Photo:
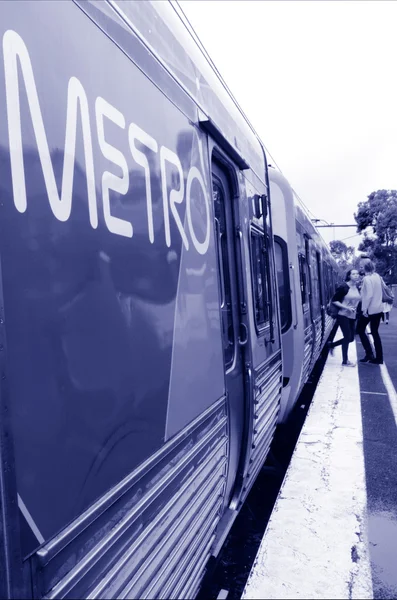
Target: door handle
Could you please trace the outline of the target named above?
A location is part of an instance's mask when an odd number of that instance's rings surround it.
[[[239,334],[238,342],[240,346],[244,346],[247,344],[248,340],[248,329],[244,322],[243,324],[241,321],[240,326],[240,334],[242,329],[244,332],[245,337],[242,340],[241,338],[241,334],[240,336]]]

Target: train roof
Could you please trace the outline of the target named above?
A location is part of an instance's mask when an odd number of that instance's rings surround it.
[[[306,208],[282,172],[276,169],[272,166],[270,166],[268,171],[272,173],[272,179],[281,179],[285,185],[287,185],[290,189],[294,200],[295,212],[295,218],[300,224],[302,228],[323,250],[325,252],[329,255],[332,261],[334,261],[329,246],[325,241],[318,230],[313,223],[307,209]]]
[[[301,225],[306,233],[320,246],[325,249],[331,255],[329,246],[313,223],[301,203],[297,197],[295,192],[293,191],[294,198],[295,202],[295,211],[296,219]]]
[[[138,36],[145,45],[193,100],[199,108],[198,123],[210,122],[214,129],[220,132],[235,153],[234,157],[241,168],[251,168],[260,180],[266,184],[265,175],[266,168],[264,146],[248,119],[238,104],[203,47],[179,5],[176,1],[160,2],[152,0],[141,1],[109,0],[112,6],[123,20]]]

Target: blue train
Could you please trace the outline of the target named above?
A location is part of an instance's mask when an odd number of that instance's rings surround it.
[[[217,554],[267,455],[278,423],[285,422],[333,326],[324,309],[335,287],[338,269],[328,250],[296,199],[285,177],[267,165],[263,144],[195,39],[176,3],[73,0],[62,2],[0,2],[0,375],[0,598],[195,598],[210,557]]]

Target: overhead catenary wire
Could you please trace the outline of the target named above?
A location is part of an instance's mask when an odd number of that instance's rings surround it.
[[[221,81],[227,91],[244,117],[250,127],[259,139],[264,148],[267,155],[271,160],[271,161],[282,175],[286,177],[285,175],[268,148],[259,137],[255,129],[244,112],[219,71],[194,28],[179,2],[178,0],[170,0],[171,5],[176,13],[185,25],[196,42],[201,51],[209,62]],[[316,218],[314,214],[306,205],[294,189],[295,196],[307,213],[314,218]]]
[[[175,8],[175,4],[177,6],[184,19],[189,30],[201,50],[209,62],[238,108],[251,128],[256,133],[255,129],[240,105],[219,71],[216,65],[209,54],[190,21],[180,4],[178,0],[170,0],[173,7],[180,18],[181,16]],[[283,175],[283,173],[270,151],[261,140],[267,154],[271,159],[272,162]]]
[[[338,241],[345,241],[355,237],[357,237],[361,235],[356,233],[357,234],[353,235],[343,238],[340,240]]]

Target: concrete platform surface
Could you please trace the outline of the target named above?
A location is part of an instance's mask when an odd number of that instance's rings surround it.
[[[336,599],[397,598],[397,393],[397,316],[392,311],[389,325],[381,324],[380,330],[385,354],[385,364],[381,366],[358,363],[357,367],[342,367],[340,346],[336,348],[333,356],[329,356],[318,386],[242,597],[246,599],[267,598],[319,598]],[[354,362],[364,355],[359,338],[349,347],[349,359]],[[334,339],[342,337],[339,331]]]

